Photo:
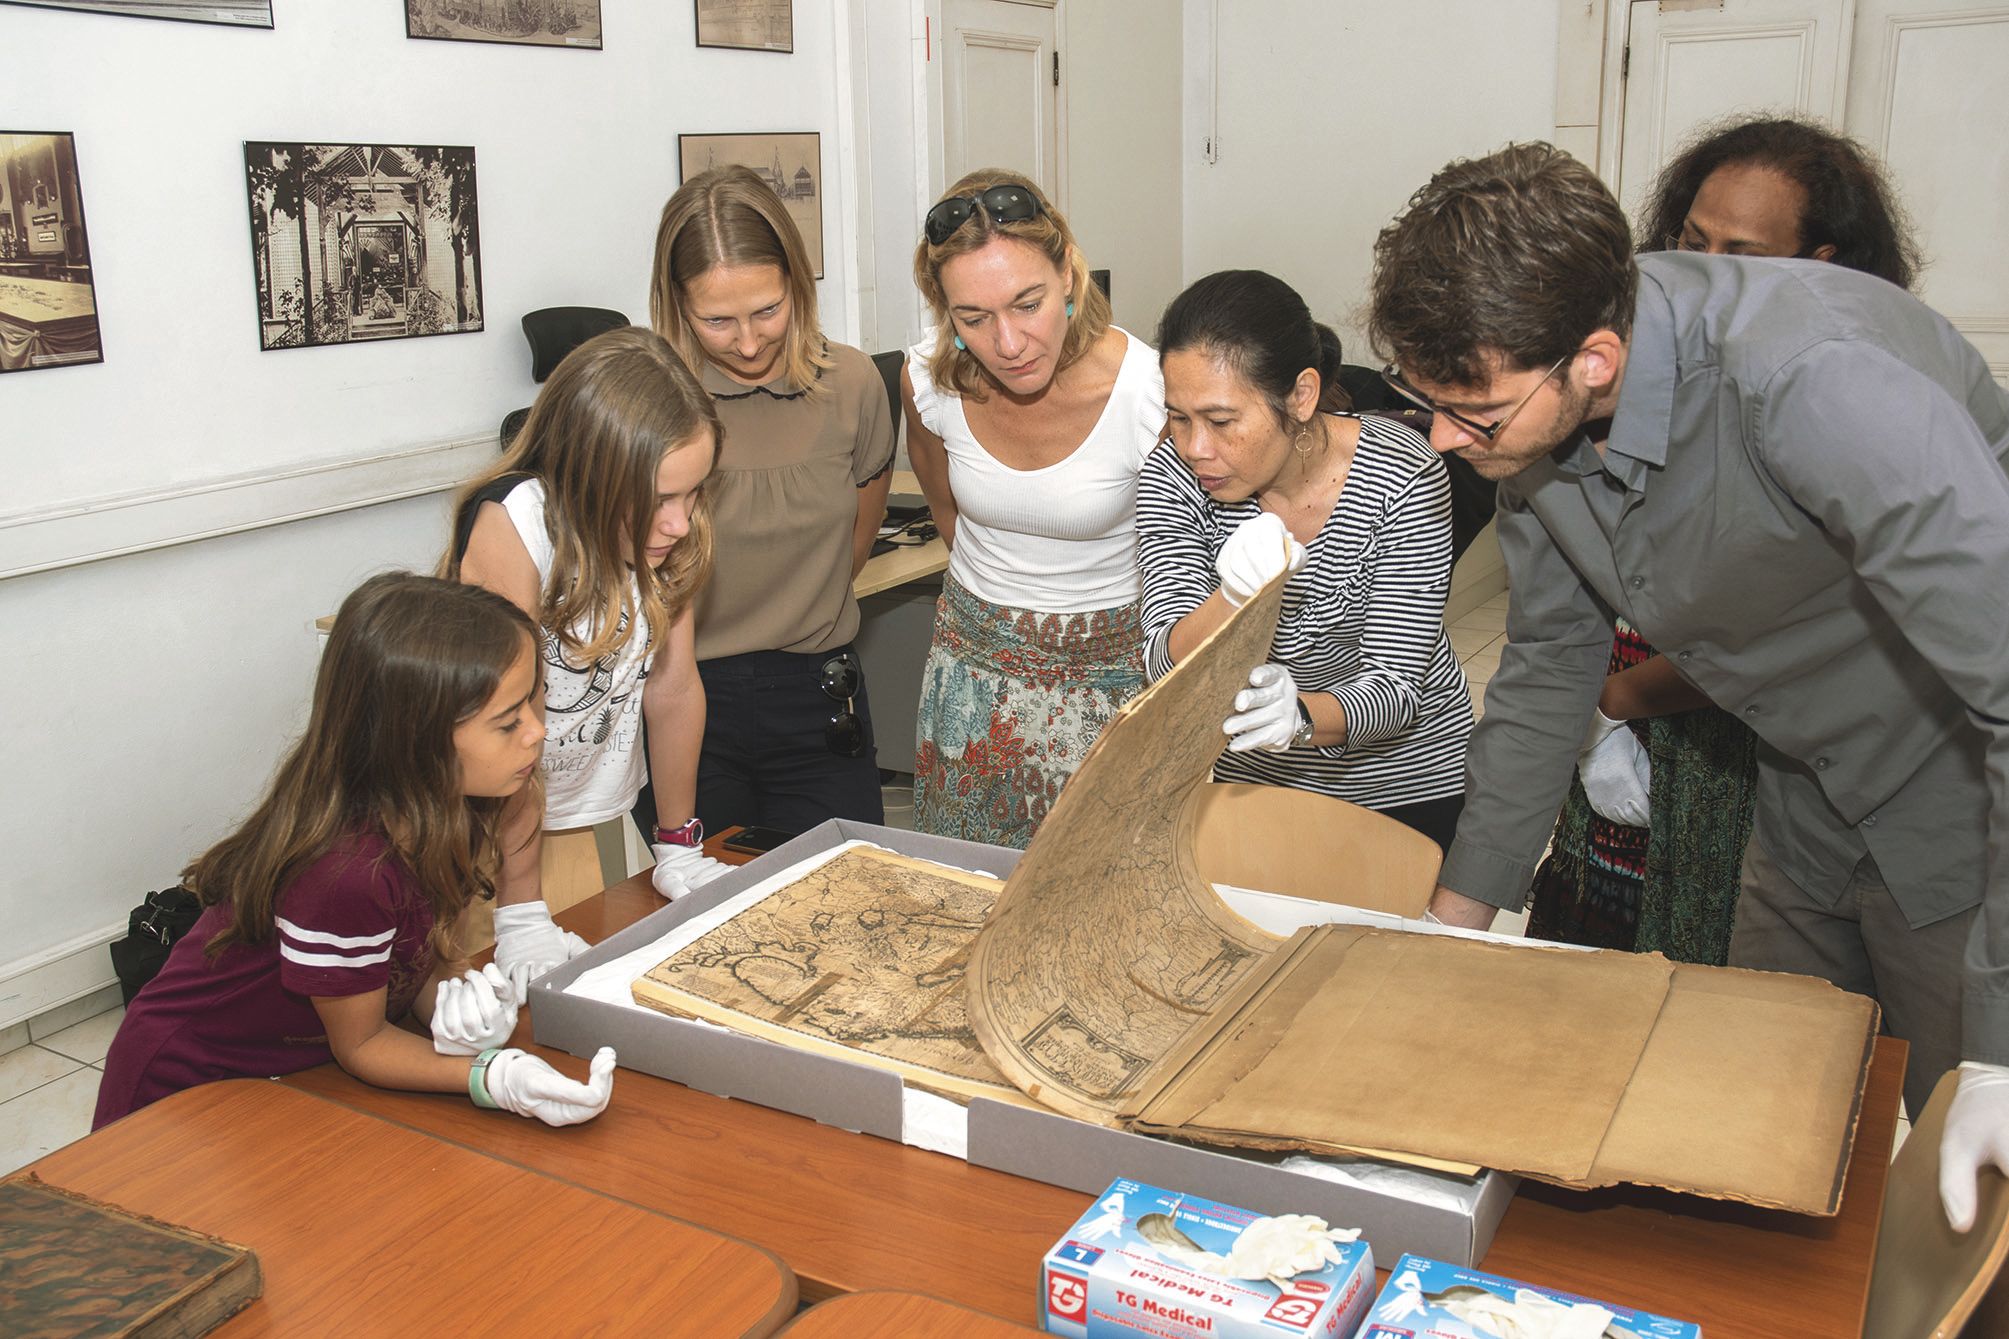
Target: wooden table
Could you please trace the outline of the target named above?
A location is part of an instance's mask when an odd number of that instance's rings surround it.
[[[168,1097],[30,1165],[45,1181],[254,1249],[264,1276],[264,1295],[223,1327],[229,1337],[271,1334],[770,1334],[796,1312],[797,1285],[786,1267],[764,1250],[618,1199],[439,1141],[359,1110],[264,1080],[235,1080],[191,1089]],[[492,1125],[527,1123],[492,1111]]]
[[[764,1107],[721,1099],[623,1068],[608,1112],[590,1125],[554,1132],[527,1120],[499,1125],[461,1100],[372,1089],[328,1065],[285,1081],[570,1181],[678,1215],[771,1249],[792,1267],[808,1301],[859,1291],[924,1289],[949,1302],[1027,1324],[1036,1323],[1036,1282],[1041,1256],[1090,1204],[1087,1195],[970,1166],[960,1160],[832,1128]],[[1699,1322],[1710,1339],[1858,1334],[1865,1305],[1904,1063],[1903,1042],[1878,1040],[1838,1218],[1816,1219],[1633,1187],[1586,1193],[1524,1183],[1482,1264],[1493,1272]],[[592,941],[605,937],[663,905],[644,874],[557,915],[558,923]],[[531,1049],[576,1067],[571,1057],[532,1045]]]
[[[957,1339],[1013,1339],[1041,1332],[927,1296],[911,1293],[874,1291],[849,1294],[820,1303],[800,1315],[781,1332],[793,1339],[938,1339],[950,1335]]]

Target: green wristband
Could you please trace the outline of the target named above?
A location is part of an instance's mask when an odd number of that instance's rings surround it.
[[[492,1060],[501,1053],[501,1048],[488,1048],[480,1053],[473,1061],[468,1076],[468,1091],[474,1106],[485,1109],[500,1109],[500,1105],[489,1093],[486,1086],[486,1072]]]

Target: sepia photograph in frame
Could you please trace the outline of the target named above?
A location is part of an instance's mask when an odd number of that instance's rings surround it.
[[[602,48],[601,0],[405,0],[407,36],[414,39],[511,44],[597,50]]]
[[[273,29],[272,0],[107,0],[0,0],[0,4],[218,25]]]
[[[244,144],[260,345],[265,350],[481,331],[483,319],[474,149],[470,147],[253,142]]]
[[[0,132],[0,374],[103,362],[91,262],[73,136],[66,132]]]
[[[824,278],[823,226],[821,200],[824,182],[820,162],[820,134],[816,132],[783,132],[775,133],[679,134],[680,181],[686,181],[712,167],[737,164],[750,168],[775,190],[801,235],[817,279]]]
[[[793,49],[792,24],[792,0],[695,0],[696,46],[791,53]]]

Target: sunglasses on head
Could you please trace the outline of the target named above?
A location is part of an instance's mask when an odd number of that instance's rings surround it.
[[[825,726],[825,746],[835,755],[847,757],[861,757],[865,750],[864,728],[855,710],[854,700],[862,679],[861,671],[856,661],[846,652],[826,661],[820,670],[819,687],[827,697],[844,705],[844,710],[832,716]]]
[[[1044,211],[1037,197],[1024,187],[1007,184],[992,187],[976,195],[951,197],[940,201],[926,213],[923,230],[929,244],[940,246],[981,209],[996,223],[1022,222],[1040,216]]]

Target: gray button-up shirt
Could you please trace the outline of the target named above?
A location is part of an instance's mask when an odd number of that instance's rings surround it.
[[[1465,815],[1440,876],[1446,887],[1503,907],[1520,903],[1550,830],[1607,666],[1614,611],[1623,614],[1699,688],[1754,729],[1761,741],[1755,839],[1814,895],[1836,897],[1861,856],[1872,853],[1901,910],[1916,927],[1983,903],[1966,955],[1963,1055],[2009,1064],[2009,475],[2009,395],[1993,381],[1979,353],[1934,312],[1894,286],[1828,263],[1646,255],[1618,408],[1603,458],[1582,434],[1500,488],[1499,535],[1512,580],[1507,643],[1470,750]]]

